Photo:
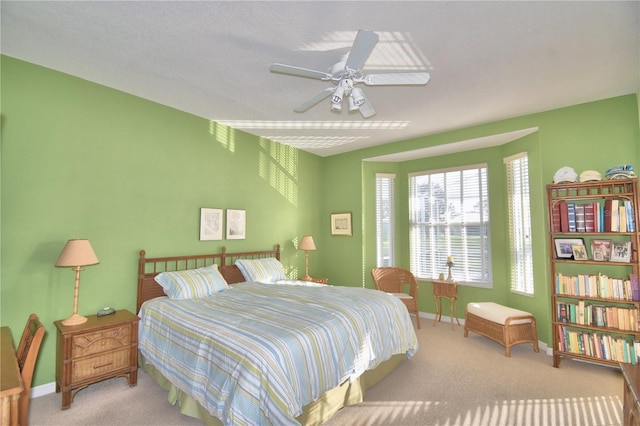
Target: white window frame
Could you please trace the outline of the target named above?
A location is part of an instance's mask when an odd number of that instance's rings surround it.
[[[378,173],[376,175],[376,263],[378,267],[391,266],[395,266],[396,257],[395,252],[395,184],[396,174]]]
[[[534,296],[533,250],[531,226],[530,191],[528,165],[528,157],[526,151],[502,159],[506,167],[508,202],[510,267],[510,288],[512,292],[530,296]]]
[[[453,277],[458,283],[487,288],[492,288],[491,242],[489,212],[488,171],[487,163],[461,167],[413,173],[409,174],[410,242],[411,270],[420,279],[429,280],[437,278],[442,273],[447,274],[447,256],[453,256]]]

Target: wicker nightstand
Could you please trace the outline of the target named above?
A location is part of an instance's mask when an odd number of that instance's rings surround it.
[[[135,386],[137,382],[137,361],[138,325],[139,317],[126,310],[120,310],[113,314],[101,317],[95,315],[89,316],[86,323],[74,326],[64,326],[60,320],[54,323],[57,328],[56,383],[56,392],[62,391],[62,409],[69,408],[76,393],[80,390],[94,383],[110,378],[123,376],[128,379],[129,386]]]

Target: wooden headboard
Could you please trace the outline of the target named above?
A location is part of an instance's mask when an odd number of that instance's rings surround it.
[[[280,260],[280,246],[278,243],[274,249],[269,250],[228,253],[223,246],[220,253],[193,255],[187,255],[152,258],[146,258],[146,250],[141,250],[139,254],[137,302],[137,313],[145,301],[165,295],[163,289],[154,279],[157,274],[167,271],[175,271],[201,268],[215,263],[228,284],[233,284],[245,281],[241,272],[235,264],[236,259],[256,259],[273,257]]]

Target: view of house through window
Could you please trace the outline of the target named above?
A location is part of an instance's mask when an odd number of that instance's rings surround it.
[[[528,160],[526,152],[503,159],[506,166],[508,185],[509,231],[510,243],[511,291],[530,295],[534,295],[533,274],[533,256],[531,232],[530,197],[529,191]]]
[[[435,278],[447,271],[447,257],[451,255],[454,265],[452,270],[454,280],[463,283],[491,287],[491,277],[490,226],[486,163],[460,168],[426,172],[413,173],[409,175],[410,243],[411,271],[419,278],[427,280]]]
[[[391,174],[376,174],[376,233],[377,255],[377,267],[395,266],[395,234],[394,230],[395,222],[395,202],[394,197],[395,175]]]

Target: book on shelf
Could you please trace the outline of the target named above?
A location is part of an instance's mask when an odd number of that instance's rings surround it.
[[[604,232],[612,232],[612,206],[613,200],[611,199],[606,199],[604,203],[603,217],[604,221]]]
[[[585,205],[583,204],[575,204],[574,208],[575,210],[575,220],[576,232],[586,232],[585,219]]]
[[[584,205],[584,214],[585,228],[585,232],[596,232],[597,228],[596,227],[596,202],[592,202]]]
[[[568,219],[568,232],[576,232],[577,228],[576,227],[576,204],[574,203],[566,203],[567,205]]]
[[[561,221],[560,204],[562,203],[555,203],[552,208],[552,231],[555,232],[561,232]]]
[[[560,213],[560,218],[561,232],[569,232],[568,206],[566,202],[559,202],[558,205],[559,205]]]

